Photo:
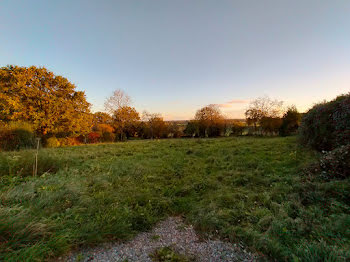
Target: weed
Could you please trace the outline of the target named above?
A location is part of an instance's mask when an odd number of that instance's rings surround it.
[[[163,247],[158,249],[153,253],[150,256],[154,262],[188,262],[195,261],[193,257],[186,256],[176,252],[170,247]]]
[[[152,235],[151,238],[152,240],[156,241],[160,239],[160,236],[158,235]]]

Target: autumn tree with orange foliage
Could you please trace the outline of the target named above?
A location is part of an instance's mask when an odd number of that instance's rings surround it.
[[[201,137],[207,137],[220,136],[224,132],[225,126],[225,118],[222,114],[218,107],[214,105],[210,105],[202,108],[197,111],[195,115],[195,122],[198,126],[197,130],[199,131],[198,135]]]
[[[155,113],[150,113],[146,111],[144,111],[142,115],[142,122],[140,123],[139,132],[141,137],[144,138],[166,138],[168,135],[168,125],[164,120],[161,114]]]
[[[93,114],[93,124],[95,125],[102,124],[106,124],[111,125],[113,123],[113,119],[112,116],[105,112],[97,112]]]
[[[113,126],[113,119],[108,113],[102,112],[97,112],[93,114],[93,126],[92,131],[98,133],[100,136],[101,141],[106,142],[112,142],[115,140],[115,136],[114,131],[115,133],[115,129]]]
[[[135,136],[135,134],[137,131],[137,127],[139,123],[140,118],[139,114],[136,110],[135,108],[127,106],[122,106],[117,109],[114,113],[113,118],[113,124],[117,134],[120,140],[124,140],[129,137]]]
[[[84,134],[88,133],[92,125],[92,116],[90,112],[90,104],[86,101],[85,92],[75,90],[75,85],[71,83],[64,77],[55,75],[44,67],[37,67],[33,66],[29,67],[8,66],[0,68],[0,121],[7,123],[13,121],[21,121],[31,123],[39,136],[52,135],[60,133],[67,135]]]

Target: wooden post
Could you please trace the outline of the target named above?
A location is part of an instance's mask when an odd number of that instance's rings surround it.
[[[40,138],[36,138],[37,142],[37,145],[35,157],[35,161],[33,169],[33,176],[37,176],[38,166],[38,155],[40,142]]]

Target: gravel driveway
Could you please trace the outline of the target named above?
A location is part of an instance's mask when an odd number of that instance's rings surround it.
[[[180,217],[171,217],[159,223],[149,232],[140,233],[133,240],[123,243],[110,244],[94,248],[84,249],[74,253],[62,260],[69,262],[76,261],[129,261],[152,261],[149,255],[159,248],[169,246],[175,251],[181,254],[194,257],[196,261],[255,261],[256,257],[240,247],[238,245],[216,240],[211,240],[201,241],[191,225],[185,225]]]

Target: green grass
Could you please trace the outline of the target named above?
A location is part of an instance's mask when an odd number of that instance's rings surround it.
[[[252,249],[267,258],[294,261],[341,261],[350,258],[346,250],[350,250],[350,185],[349,180],[323,182],[317,178],[308,178],[302,175],[301,170],[317,158],[313,152],[298,148],[295,137],[279,138],[265,138],[243,137],[234,138],[148,140],[41,150],[39,157],[39,177],[32,177],[33,151],[0,153],[0,260],[11,261],[40,261],[54,258],[82,245],[91,245],[117,239],[129,239],[138,232],[148,230],[161,219],[171,215],[183,215],[187,221],[193,223],[200,234],[219,237],[233,241],[242,241]]]
[[[195,258],[190,257],[180,254],[175,251],[174,251],[172,247],[163,247],[158,249],[152,254],[150,254],[152,261],[157,262],[188,262],[195,261]]]

